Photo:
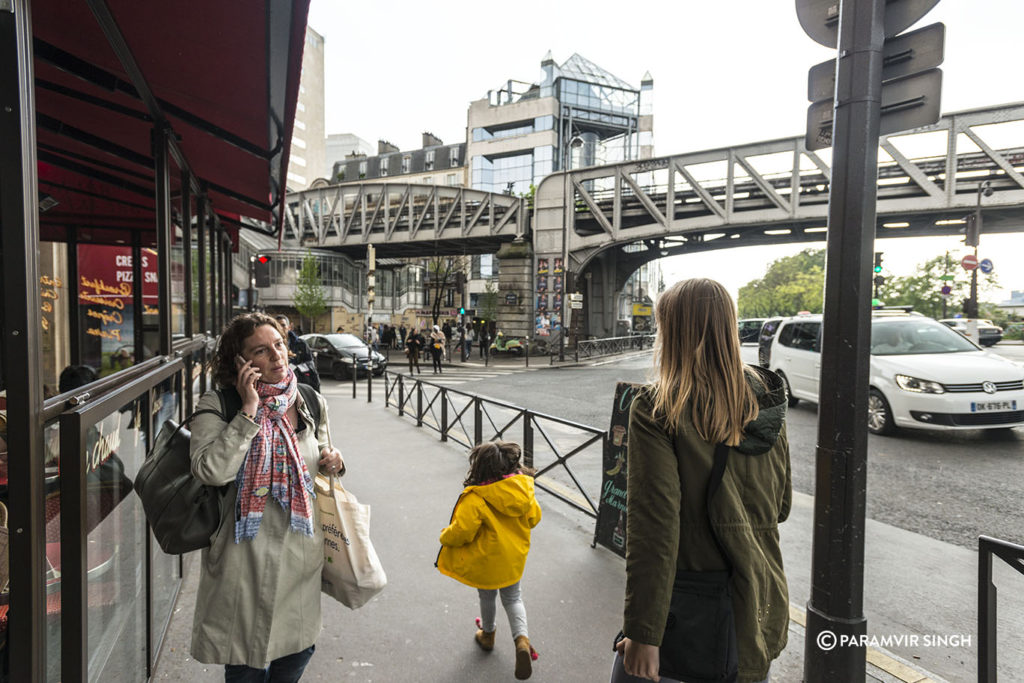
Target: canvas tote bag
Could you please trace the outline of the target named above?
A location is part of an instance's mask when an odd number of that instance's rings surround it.
[[[370,506],[362,504],[333,477],[318,475],[315,480],[316,496],[324,538],[324,562],[321,580],[321,590],[353,610],[361,607],[384,588],[387,582],[386,574],[370,539]]]

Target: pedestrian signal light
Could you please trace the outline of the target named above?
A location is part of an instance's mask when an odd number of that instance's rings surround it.
[[[466,311],[467,310],[463,307],[460,307],[459,310],[459,315],[465,315]]]
[[[882,252],[874,252],[874,273],[878,274],[882,272]]]
[[[255,286],[262,288],[270,286],[270,267],[271,257],[267,255],[260,255],[255,259],[254,266],[254,272]]]

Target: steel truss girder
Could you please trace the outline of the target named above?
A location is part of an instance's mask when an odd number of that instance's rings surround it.
[[[458,187],[401,183],[354,183],[307,190],[289,194],[286,203],[283,241],[293,246],[330,248],[362,245],[371,242],[377,244],[431,242],[442,239],[465,239],[518,236],[525,232],[525,200],[518,197]]]
[[[571,260],[581,265],[612,245],[713,230],[791,228],[795,230],[826,223],[830,167],[825,155],[806,150],[803,136],[744,145],[570,171],[567,184],[558,173],[538,189],[538,206],[562,206],[571,211],[569,245]],[[1024,102],[945,115],[936,125],[880,137],[878,216],[932,215],[939,218],[966,214],[977,206],[976,187],[981,180],[992,179],[993,195],[984,199],[985,210],[1024,206]],[[915,142],[938,133],[946,136],[945,155],[912,156]],[[759,170],[758,158],[788,159],[788,163],[768,171]],[[554,213],[543,218],[539,210],[537,227],[556,227]],[[996,134],[991,125],[1018,122]],[[572,196],[558,199],[567,187],[572,187]],[[716,175],[708,175],[708,167],[724,168]]]

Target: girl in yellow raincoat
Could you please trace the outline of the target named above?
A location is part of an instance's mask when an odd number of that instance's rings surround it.
[[[495,636],[496,598],[499,593],[508,618],[515,644],[515,677],[520,680],[529,678],[532,672],[532,660],[538,658],[528,639],[526,611],[521,598],[520,583],[530,545],[531,530],[541,519],[541,509],[534,496],[533,470],[520,465],[521,449],[517,443],[494,441],[477,445],[469,455],[470,468],[464,483],[465,488],[455,505],[450,524],[441,532],[440,541],[442,546],[435,564],[442,573],[478,590],[481,616],[477,621],[476,641],[486,652],[493,649]]]

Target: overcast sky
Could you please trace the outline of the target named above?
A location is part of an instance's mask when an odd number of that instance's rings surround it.
[[[371,142],[384,138],[404,149],[420,148],[420,134],[428,130],[448,142],[464,140],[467,106],[510,79],[535,83],[540,73],[540,61],[549,49],[559,64],[576,52],[637,87],[645,71],[653,75],[655,153],[660,156],[804,134],[807,69],[836,53],[813,42],[799,27],[793,0],[716,0],[712,2],[542,2],[438,1],[342,2],[338,0],[312,0],[309,24],[326,38],[326,129],[328,134],[351,132]],[[1024,100],[1019,51],[1024,20],[1024,0],[942,0],[918,25],[941,21],[947,25],[941,111],[945,113]],[[798,245],[739,249],[663,259],[667,281],[699,275],[719,278],[735,294],[739,287],[761,274],[770,260],[801,249]],[[948,250],[957,257],[966,251],[956,238],[905,238],[879,241],[887,269],[896,275],[909,274],[920,262]],[[1024,237],[1020,235],[984,236],[979,254],[993,259],[1002,288],[1024,290],[1024,266]]]

